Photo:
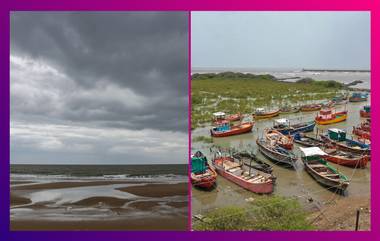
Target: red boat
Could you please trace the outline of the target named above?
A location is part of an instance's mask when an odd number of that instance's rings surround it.
[[[360,116],[363,118],[369,118],[371,117],[370,112],[370,106],[364,106],[363,109],[360,110]]]
[[[371,137],[370,132],[365,131],[359,127],[353,127],[353,131],[352,133],[362,139],[365,139],[370,140]]]
[[[230,122],[226,121],[224,121],[216,127],[214,127],[210,130],[211,134],[211,136],[216,137],[225,137],[229,136],[242,134],[246,133],[251,132],[252,128],[253,128],[254,122],[250,122],[240,123],[241,124],[231,126]]]
[[[215,166],[216,170],[220,175],[238,185],[245,189],[255,193],[265,194],[272,193],[274,188],[274,184],[273,175],[251,168],[250,167],[248,171],[244,169],[244,164],[236,163],[232,157],[216,157],[213,161],[213,165]]]
[[[301,106],[300,110],[303,112],[307,112],[316,111],[320,110],[322,107],[322,105],[320,104],[311,104],[309,105],[305,105]]]
[[[236,121],[240,121],[242,119],[243,115],[239,113],[237,114],[227,115],[223,112],[215,112],[217,113],[213,113],[213,121],[214,125],[218,125],[223,123],[225,121],[232,122]]]
[[[292,136],[288,135],[285,135],[280,132],[276,130],[265,130],[264,133],[264,135],[267,141],[272,142],[273,142],[272,144],[273,146],[277,144],[282,147],[289,150],[293,149],[293,145],[294,141]]]
[[[333,149],[326,148],[325,150],[324,150],[327,155],[323,156],[326,160],[337,164],[354,168],[365,168],[370,158],[368,155],[363,155],[350,153],[338,150],[333,148]]]
[[[191,183],[195,186],[200,188],[209,189],[213,187],[216,181],[217,174],[213,167],[211,167],[208,163],[207,158],[199,151],[192,155],[192,160],[191,167],[192,165],[191,179]]]

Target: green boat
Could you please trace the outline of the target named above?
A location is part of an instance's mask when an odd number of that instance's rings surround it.
[[[337,190],[343,192],[348,188],[349,182],[348,178],[337,170],[332,166],[328,164],[326,160],[322,157],[328,155],[318,147],[313,147],[303,148],[301,147],[302,156],[302,160],[305,166],[306,171],[320,184],[327,187],[332,190]]]

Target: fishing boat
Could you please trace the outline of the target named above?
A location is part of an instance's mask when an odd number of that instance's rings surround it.
[[[313,178],[319,183],[324,186],[328,187],[329,189],[333,189],[341,191],[345,191],[349,184],[349,180],[345,175],[341,173],[332,166],[328,164],[326,160],[322,157],[327,154],[318,147],[301,147],[300,149],[302,154],[301,157],[305,167],[305,169],[310,175]]]
[[[346,105],[348,102],[348,100],[336,100],[338,101],[333,101],[335,106],[340,105]]]
[[[363,107],[364,108],[360,110],[360,116],[363,118],[369,118],[371,117],[370,112],[370,107],[371,106],[367,105]]]
[[[215,112],[217,113],[213,113],[213,121],[214,125],[216,125],[220,124],[224,121],[228,121],[231,122],[236,121],[240,121],[242,119],[242,115],[239,113],[230,115],[226,115],[226,113],[222,112]]]
[[[254,122],[246,122],[240,123],[236,125],[231,125],[229,121],[224,121],[220,123],[215,127],[214,127],[210,130],[211,136],[216,137],[227,137],[229,136],[242,134],[246,133],[251,132],[252,128],[253,128]]]
[[[257,108],[254,113],[253,116],[255,119],[262,119],[271,118],[279,115],[280,111],[279,109],[275,110],[268,111],[263,108]]]
[[[214,168],[208,164],[207,158],[199,151],[198,151],[193,155],[191,157],[191,183],[195,186],[200,188],[209,189],[213,187],[216,181],[217,174]]]
[[[344,121],[347,119],[347,111],[335,112],[333,113],[331,108],[325,108],[321,110],[315,119],[316,123],[320,125],[325,125],[337,123]]]
[[[289,114],[296,113],[300,111],[300,107],[294,106],[283,106],[285,107],[281,107],[280,110],[280,114]]]
[[[336,104],[336,102],[331,100],[321,103],[322,108],[327,108],[325,107],[330,108],[331,108],[335,106]]]
[[[274,188],[274,184],[273,175],[258,170],[252,167],[247,167],[241,162],[235,162],[234,158],[230,156],[226,156],[218,155],[212,161],[215,168],[219,175],[240,186],[245,189],[255,193],[263,194],[267,194],[272,193]]]
[[[347,101],[348,99],[348,94],[344,94],[346,95],[341,95],[333,97],[332,100],[333,101],[336,103],[342,102],[343,101]]]
[[[349,98],[349,102],[358,102],[367,101],[368,98],[368,94],[366,93],[362,93],[356,92],[352,94]]]
[[[327,154],[324,156],[326,160],[337,164],[354,168],[365,168],[370,158],[366,155],[354,154],[355,153],[346,152],[333,148],[325,148],[324,151]]]
[[[268,142],[263,138],[258,138],[256,141],[257,144],[260,152],[266,157],[272,161],[277,164],[282,164],[286,166],[295,167],[295,163],[297,160],[296,156],[291,152],[277,145],[273,145],[269,142]]]
[[[300,110],[303,112],[307,112],[316,111],[320,110],[322,107],[322,105],[320,104],[308,104],[310,105],[305,105],[301,106]]]
[[[273,126],[272,129],[274,129],[280,132],[285,135],[292,135],[298,132],[312,132],[314,129],[315,125],[315,121],[304,122],[300,123],[292,124],[291,125],[290,120],[283,118],[282,119],[278,119],[274,120]]]
[[[321,139],[326,143],[331,145],[335,148],[341,150],[353,153],[361,154],[366,155],[370,155],[370,144],[369,144],[351,139],[351,140],[346,138],[346,132],[342,130],[336,128],[332,128],[328,130],[328,134],[326,135],[320,135]]]
[[[325,143],[321,140],[307,135],[303,133],[296,133],[294,136],[294,142],[303,146],[310,147],[320,147],[324,145]]]
[[[358,126],[354,126],[353,129],[352,133],[362,139],[370,140],[371,138],[370,129],[367,123],[363,123]]]
[[[272,142],[274,146],[276,144],[284,148],[289,150],[293,149],[293,137],[289,135],[285,135],[280,132],[276,130],[271,129],[268,129],[264,130],[264,136],[268,142]]]
[[[273,171],[273,167],[262,160],[258,158],[255,154],[245,151],[241,151],[239,152],[235,152],[231,155],[235,158],[249,166],[266,173],[272,173]]]

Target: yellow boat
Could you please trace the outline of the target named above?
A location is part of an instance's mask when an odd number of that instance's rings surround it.
[[[253,113],[253,117],[257,120],[258,119],[262,119],[271,118],[279,115],[280,114],[280,110],[279,109],[271,111],[266,111],[262,108],[257,108],[254,114]]]
[[[325,110],[321,110],[317,117],[315,119],[316,123],[320,125],[327,125],[341,122],[346,120],[347,118],[347,111],[332,113],[331,109],[323,109]]]

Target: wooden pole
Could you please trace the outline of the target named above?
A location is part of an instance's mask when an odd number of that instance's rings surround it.
[[[355,231],[358,231],[359,227],[359,223],[360,211],[361,210],[357,209],[356,216],[356,220]]]

